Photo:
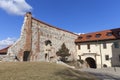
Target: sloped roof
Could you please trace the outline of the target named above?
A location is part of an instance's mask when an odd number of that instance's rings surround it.
[[[115,28],[117,29],[113,29],[101,31],[91,33],[83,34],[79,35],[79,37],[74,41],[77,42],[83,42],[96,41],[109,40],[111,40],[120,39],[120,28]]]
[[[0,54],[8,53],[7,52],[7,51],[10,46],[7,47],[0,50]]]
[[[72,32],[62,29],[59,28],[46,23],[37,19],[32,17],[32,19],[37,21],[48,26],[62,31],[70,33],[74,35],[78,35],[77,36],[79,35]]]

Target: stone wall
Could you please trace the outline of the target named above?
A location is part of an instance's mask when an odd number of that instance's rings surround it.
[[[21,61],[23,60],[23,54],[26,48],[25,49],[26,45],[26,42],[29,42],[25,39],[28,39],[26,38],[30,36],[26,35],[28,30],[27,29],[29,23],[30,25],[29,20],[30,15],[28,14],[26,14],[24,18],[24,21],[22,26],[20,38],[9,48],[7,54],[7,59],[8,57],[11,61],[15,60],[15,56],[16,57]]]
[[[46,51],[47,46],[45,45],[45,41],[50,40],[51,42],[51,50],[49,52],[51,55],[55,55],[58,50],[60,49],[62,44],[65,43],[66,47],[70,50],[70,53],[73,54],[71,55],[76,54],[76,50],[74,41],[77,37],[77,35],[71,33],[66,31],[60,30],[62,29],[55,28],[51,26],[48,25],[36,20],[37,19],[32,19],[32,52],[35,53],[33,54],[38,53],[37,56],[40,57],[40,55],[45,55],[45,53],[49,53],[47,52]],[[39,60],[43,59],[44,58],[39,58]],[[72,56],[74,57],[76,55]]]
[[[27,13],[25,17],[25,19],[22,29],[20,39],[8,49],[8,55],[10,56],[14,55],[12,56],[17,56],[22,62],[23,58],[23,55],[24,51],[30,51],[30,56],[29,54],[30,60],[31,61],[46,61],[44,60],[48,61],[52,58],[54,57],[54,58],[58,57],[56,55],[56,52],[60,49],[62,44],[65,43],[66,47],[70,50],[71,55],[73,55],[70,57],[75,59],[77,51],[76,53],[76,47],[74,42],[75,40],[78,36],[73,33],[57,28],[45,23],[34,18],[32,18],[30,13]],[[46,41],[50,42],[50,44],[47,44],[46,46]],[[47,57],[45,56],[46,54],[47,56]]]

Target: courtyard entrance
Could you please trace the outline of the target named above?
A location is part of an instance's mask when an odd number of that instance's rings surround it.
[[[84,60],[88,63],[88,64],[90,68],[96,68],[96,62],[93,58],[89,57]]]

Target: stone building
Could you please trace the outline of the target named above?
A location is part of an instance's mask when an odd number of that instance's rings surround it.
[[[89,65],[89,67],[94,68],[110,67],[116,66],[120,66],[120,28],[115,29],[107,30],[96,32],[85,34],[83,34],[79,35],[78,39],[75,40],[75,42],[77,46],[77,54],[79,59],[86,61]]]
[[[2,59],[6,57],[8,49],[10,46],[7,47],[0,50],[0,61],[2,61]]]
[[[57,59],[56,53],[60,48],[63,43],[65,43],[66,47],[68,48],[71,55],[71,58],[74,59],[75,59],[76,55],[76,46],[74,42],[75,40],[75,39],[79,36],[71,32],[61,29],[58,28],[50,25],[46,23],[36,19],[31,16],[33,15],[29,12],[30,13],[26,13],[24,20],[23,27],[22,25],[21,35],[19,39],[8,49],[7,56],[15,58],[17,58],[17,60],[22,61],[48,61],[52,60]]]
[[[7,60],[11,61],[15,60],[22,61],[58,61],[56,60],[60,58],[57,55],[56,57],[56,52],[60,49],[62,44],[64,43],[69,50],[69,51],[71,55],[69,58],[69,60],[76,60],[78,59],[84,62],[86,67],[87,66],[93,68],[111,67],[114,66],[120,66],[120,28],[115,29],[107,30],[96,32],[85,34],[77,35],[73,33],[50,25],[37,19],[33,18],[31,13],[26,13],[24,20],[23,26],[22,26],[20,38],[11,46],[8,48],[7,53]]]

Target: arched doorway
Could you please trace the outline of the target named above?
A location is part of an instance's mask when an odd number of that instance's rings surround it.
[[[93,58],[89,57],[87,59],[86,57],[86,62],[87,62],[90,68],[96,68],[96,62]]]

